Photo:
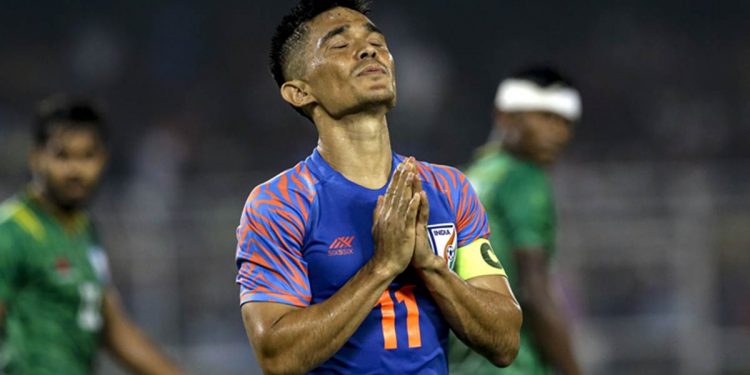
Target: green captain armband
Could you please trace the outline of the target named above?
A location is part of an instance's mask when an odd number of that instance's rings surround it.
[[[507,277],[505,270],[493,250],[488,240],[483,238],[479,238],[471,243],[458,249],[456,259],[455,272],[465,280],[480,276],[499,275]]]

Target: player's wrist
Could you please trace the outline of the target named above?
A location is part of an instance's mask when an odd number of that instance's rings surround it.
[[[371,259],[369,263],[371,266],[371,272],[375,273],[378,276],[383,279],[392,279],[394,278],[403,271],[405,267],[397,264],[391,260],[376,256]]]
[[[437,272],[443,269],[447,269],[447,264],[443,258],[436,255],[430,252],[430,253],[423,256],[419,261],[414,263],[413,265],[416,270],[422,272]]]

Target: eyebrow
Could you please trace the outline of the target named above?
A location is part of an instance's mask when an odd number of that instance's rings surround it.
[[[330,31],[321,39],[320,43],[321,47],[323,45],[329,40],[335,36],[344,33],[349,27],[348,25],[345,25],[338,27]]]
[[[320,45],[323,45],[329,40],[335,36],[341,34],[345,32],[349,29],[349,25],[344,25],[336,28],[330,31],[322,38],[321,37]],[[366,30],[372,33],[377,33],[383,35],[382,31],[376,26],[372,22],[368,22],[364,24]]]

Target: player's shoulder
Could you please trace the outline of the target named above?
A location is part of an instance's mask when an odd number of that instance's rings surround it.
[[[515,155],[507,151],[503,151],[496,154],[493,158],[498,164],[500,164],[514,174],[519,175],[536,177],[545,175],[545,171],[544,168],[535,162],[527,158]]]
[[[416,164],[420,177],[422,180],[423,184],[431,185],[443,192],[446,193],[454,191],[459,191],[466,185],[467,179],[463,172],[457,168],[452,166],[437,164],[418,160]]]
[[[472,173],[482,173],[487,176],[489,176],[489,180],[493,181],[498,184],[498,188],[509,188],[515,186],[522,188],[532,186],[544,186],[547,182],[547,177],[544,168],[531,161],[511,154],[505,151],[498,152],[489,152],[478,159],[474,164],[476,168],[472,169]]]
[[[41,221],[24,201],[17,196],[13,196],[0,203],[0,236],[7,238],[16,238],[29,236],[37,240],[43,238],[45,230]]]
[[[16,196],[8,198],[0,203],[0,227],[7,226],[11,222],[12,222],[17,213],[23,208]]]
[[[258,208],[265,206],[290,207],[307,206],[313,203],[316,195],[318,180],[311,171],[309,166],[305,160],[292,167],[282,172],[270,179],[255,186],[250,193],[247,199],[246,206]]]
[[[543,168],[530,161],[517,161],[509,170],[507,176],[508,182],[512,185],[518,185],[527,188],[537,188],[542,189],[547,187],[549,183],[547,175]]]

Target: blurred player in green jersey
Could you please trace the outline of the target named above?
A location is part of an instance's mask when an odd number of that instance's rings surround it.
[[[99,114],[85,102],[77,102],[58,97],[47,100],[40,105],[35,121],[34,146],[29,158],[32,181],[16,195],[0,205],[0,373],[32,375],[92,374],[98,346],[103,345],[128,368],[139,374],[180,374],[178,368],[159,352],[154,344],[141,333],[125,314],[110,280],[106,256],[84,207],[95,189],[107,160],[103,121]]]
[[[537,67],[522,71],[501,82],[495,99],[495,123],[488,143],[479,150],[477,158],[469,168],[467,174],[487,211],[491,230],[491,243],[498,257],[503,260],[512,288],[516,292],[524,314],[519,355],[511,366],[504,369],[498,369],[454,338],[451,343],[450,365],[452,374],[490,374],[539,375],[557,373],[568,375],[581,373],[571,347],[567,320],[552,293],[548,269],[555,253],[555,214],[551,188],[545,169],[556,160],[571,138],[573,124],[579,119],[581,111],[580,96],[576,89],[551,68]]]

